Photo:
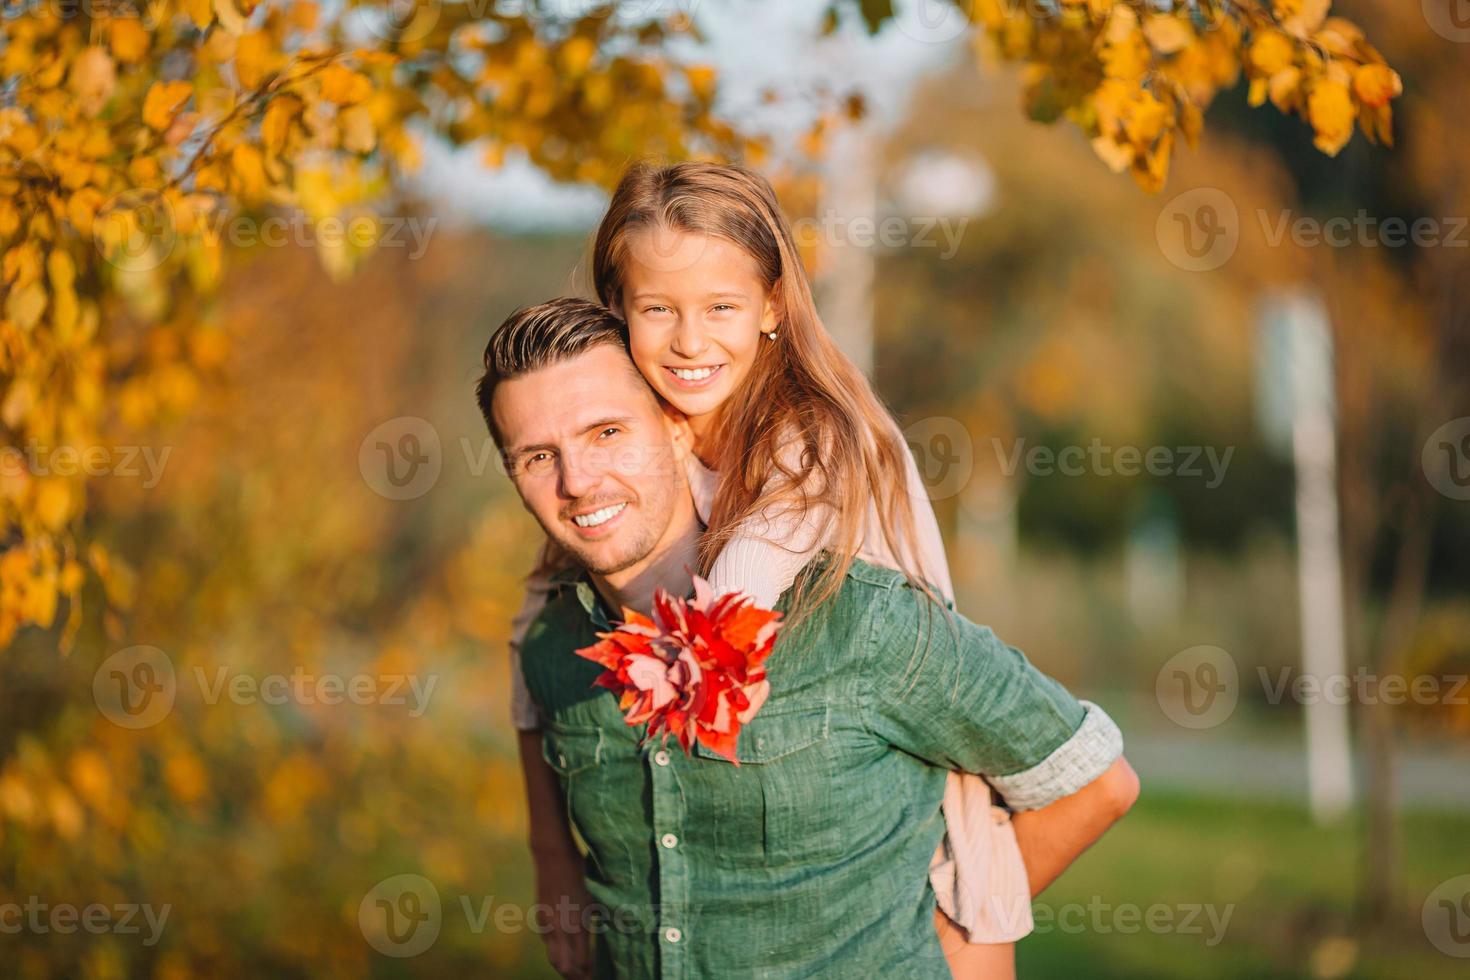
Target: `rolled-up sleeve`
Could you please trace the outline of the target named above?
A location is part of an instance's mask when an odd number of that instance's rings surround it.
[[[991,629],[945,610],[907,587],[896,587],[874,613],[870,635],[870,724],[876,733],[895,747],[942,767],[985,775],[1013,809],[1036,809],[1079,790],[1107,770],[1122,753],[1121,733],[1100,707],[1074,698],[1061,684],[1036,669],[1019,650],[1002,642]]]

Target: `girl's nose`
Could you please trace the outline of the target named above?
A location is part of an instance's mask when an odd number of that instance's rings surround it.
[[[701,325],[692,318],[682,317],[679,320],[670,343],[670,350],[681,358],[696,358],[708,348],[708,341]]]

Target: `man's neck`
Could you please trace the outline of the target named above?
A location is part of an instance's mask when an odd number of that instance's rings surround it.
[[[606,575],[590,574],[594,586],[611,609],[620,613],[624,607],[645,613],[651,612],[655,590],[663,589],[676,596],[686,596],[691,584],[691,575],[698,563],[698,544],[702,529],[691,502],[686,502],[678,511],[660,543],[644,561],[621,572]]]

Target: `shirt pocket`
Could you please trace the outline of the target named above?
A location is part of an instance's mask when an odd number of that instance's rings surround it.
[[[553,722],[544,729],[542,736],[542,757],[557,776],[561,785],[569,828],[579,849],[590,857],[600,873],[604,871],[602,859],[590,840],[600,839],[599,828],[587,825],[586,820],[595,819],[605,808],[597,806],[596,785],[588,785],[588,780],[596,776],[595,769],[603,760],[603,736],[601,730],[591,725],[582,726]]]
[[[735,751],[742,768],[751,766],[750,775],[735,792],[748,793],[758,785],[760,827],[746,827],[745,833],[759,832],[764,863],[769,868],[787,864],[808,863],[845,852],[837,826],[841,813],[828,796],[838,775],[834,741],[831,737],[831,707],[826,703],[795,705],[768,714],[763,709],[743,728]],[[729,766],[729,760],[696,742],[694,755]],[[730,807],[731,813],[749,812],[745,804],[756,802],[747,798]]]
[[[599,764],[602,758],[602,731],[593,725],[571,725],[553,721],[543,730],[542,747],[543,758],[556,774],[565,779]]]

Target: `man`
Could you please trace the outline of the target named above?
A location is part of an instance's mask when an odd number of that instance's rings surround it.
[[[563,923],[547,939],[552,962],[564,976],[702,978],[733,976],[934,978],[950,975],[935,932],[928,866],[944,829],[940,810],[947,769],[984,773],[1017,810],[1015,825],[1034,895],[1131,806],[1138,788],[1111,724],[1096,706],[1084,706],[985,628],[938,608],[890,570],[855,561],[839,593],[780,639],[768,662],[771,695],[739,735],[737,767],[698,744],[692,757],[655,741],[640,747],[642,730],[625,724],[612,691],[591,685],[602,668],[576,654],[625,607],[647,611],[656,588],[686,593],[702,529],[685,479],[688,430],[659,402],[628,358],[621,323],[596,304],[560,299],[515,313],[490,339],[477,397],[523,502],[554,544],[574,560],[524,637],[519,666],[545,728],[521,737],[540,901],[607,911],[599,922]]]

